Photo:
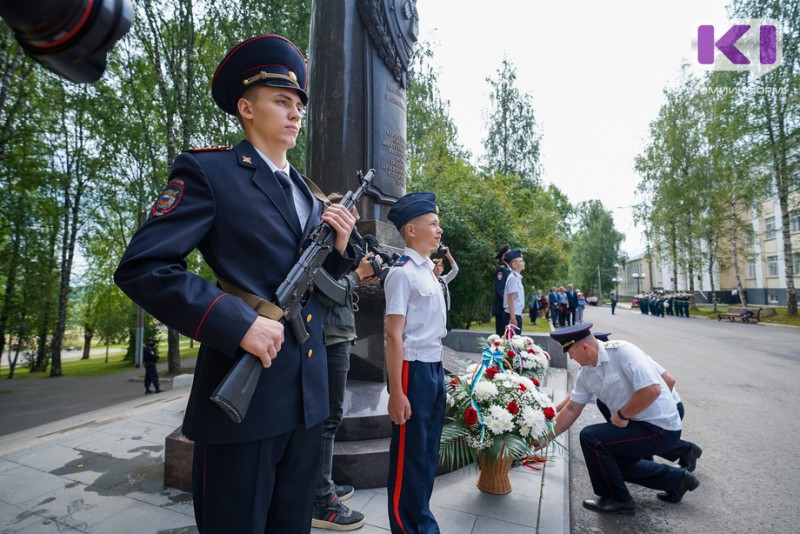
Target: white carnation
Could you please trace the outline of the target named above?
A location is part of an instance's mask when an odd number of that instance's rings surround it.
[[[498,394],[498,390],[496,386],[491,382],[484,380],[480,380],[476,386],[474,392],[474,396],[479,400],[487,400],[493,397]]]

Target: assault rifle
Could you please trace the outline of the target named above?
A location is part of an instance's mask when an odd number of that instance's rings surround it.
[[[346,290],[335,281],[321,266],[333,248],[336,233],[328,223],[323,222],[309,235],[309,244],[278,289],[273,302],[282,312],[281,323],[289,325],[297,342],[301,345],[309,339],[302,316],[302,309],[311,294],[315,289],[339,305],[345,305]],[[234,365],[220,384],[212,394],[211,400],[220,406],[234,422],[240,423],[246,415],[263,367],[260,359],[246,352]],[[352,209],[374,179],[375,172],[371,169],[364,177],[360,171],[356,174],[361,185],[354,191],[349,191],[339,203],[348,210]]]

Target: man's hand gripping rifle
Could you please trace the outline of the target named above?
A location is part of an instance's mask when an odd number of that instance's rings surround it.
[[[309,339],[302,317],[302,309],[311,294],[315,289],[337,304],[345,305],[346,290],[335,281],[321,266],[332,250],[336,236],[335,232],[328,223],[323,222],[310,233],[308,245],[277,291],[273,302],[284,313],[279,322],[289,325],[297,342],[301,345]],[[240,423],[245,417],[263,367],[259,359],[246,352],[236,363],[213,393],[211,399],[223,409],[234,422]],[[349,191],[339,203],[349,211],[355,205],[374,179],[374,170],[370,170],[365,177],[358,173],[360,184],[356,191]]]

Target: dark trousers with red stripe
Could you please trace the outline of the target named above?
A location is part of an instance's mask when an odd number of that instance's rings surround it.
[[[647,422],[630,421],[624,429],[609,423],[590,425],[581,430],[580,442],[594,491],[598,496],[626,502],[632,498],[624,482],[630,482],[650,488],[674,493],[682,484],[685,470],[643,459],[670,451],[676,447],[681,435],[681,431],[669,431]]]
[[[262,534],[266,533],[285,534],[307,534],[310,530],[315,484],[318,476],[322,423],[308,430],[302,427],[281,435],[252,442],[228,444],[209,444],[195,443],[192,482],[195,516],[199,532],[203,534]]]
[[[446,402],[443,367],[441,363],[412,362],[403,361],[403,388],[411,406],[411,418],[403,425],[392,425],[388,487],[389,519],[392,533],[415,534],[430,534],[441,532],[429,506],[437,469],[439,448]]]

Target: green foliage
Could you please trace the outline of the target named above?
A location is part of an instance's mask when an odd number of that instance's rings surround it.
[[[516,175],[536,186],[540,185],[541,166],[540,161],[540,144],[541,136],[538,131],[531,95],[521,92],[516,85],[516,68],[509,59],[504,57],[501,66],[496,73],[496,78],[486,78],[491,87],[490,99],[493,107],[486,116],[489,130],[485,141],[487,167],[494,172],[505,175]]]
[[[615,229],[612,214],[604,208],[600,201],[595,200],[583,203],[579,207],[580,221],[579,228],[573,237],[569,279],[575,284],[575,289],[580,288],[585,295],[599,295],[602,287],[607,294],[613,289],[612,279],[618,271],[616,265],[620,257],[620,246],[625,236]]]

